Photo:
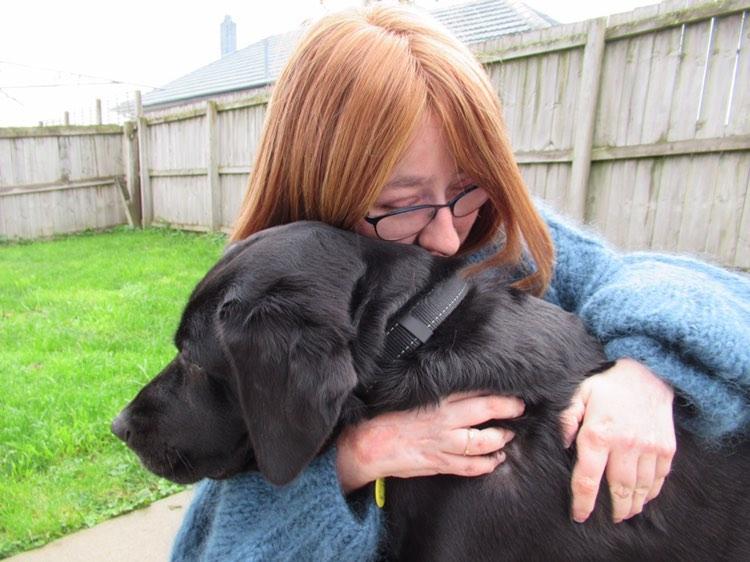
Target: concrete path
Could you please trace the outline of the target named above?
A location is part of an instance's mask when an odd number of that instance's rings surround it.
[[[192,496],[192,489],[156,502],[148,507],[110,520],[91,528],[80,531],[57,540],[43,547],[8,558],[6,562],[153,562],[162,562],[168,560],[172,542]]]

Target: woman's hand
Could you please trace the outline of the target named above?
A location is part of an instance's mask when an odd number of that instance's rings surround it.
[[[570,446],[575,438],[577,449],[577,461],[573,471],[571,487],[573,495],[572,516],[576,522],[584,522],[593,510],[602,475],[606,473],[611,495],[613,520],[618,523],[641,512],[645,503],[657,496],[670,469],[676,446],[672,412],[673,390],[646,367],[632,359],[621,359],[611,368],[584,381],[574,396],[571,406],[563,413],[562,421],[566,445]]]
[[[463,476],[476,476],[493,471],[505,458],[502,448],[514,436],[510,430],[498,428],[475,429],[471,427],[493,419],[506,419],[521,416],[525,407],[519,398],[461,393],[448,396],[437,408],[424,408],[401,412],[386,413],[345,429],[337,441],[337,468],[343,491],[348,493],[379,478],[391,476],[404,478],[440,474],[451,474]]]

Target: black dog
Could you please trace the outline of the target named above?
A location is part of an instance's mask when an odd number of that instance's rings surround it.
[[[595,511],[586,524],[574,524],[569,517],[572,455],[562,444],[559,417],[585,374],[601,369],[606,360],[598,343],[588,336],[577,318],[547,303],[484,279],[469,279],[467,296],[424,345],[394,361],[384,360],[385,332],[402,310],[409,308],[436,284],[455,275],[462,262],[434,257],[417,247],[380,242],[314,223],[297,223],[261,232],[231,248],[194,290],[174,339],[179,354],[128,406],[113,423],[113,431],[138,453],[147,469],[177,482],[192,482],[205,477],[222,479],[244,470],[259,470],[274,484],[291,482],[332,440],[341,426],[381,412],[430,406],[455,391],[482,390],[521,397],[527,405],[523,418],[506,423],[517,435],[505,449],[508,458],[493,474],[476,478],[441,476],[388,481],[388,531],[392,558],[413,560],[750,560],[750,504],[747,486],[750,465],[747,445],[739,446],[732,455],[700,449],[688,435],[678,434],[678,452],[660,496],[648,504],[642,514],[616,526],[611,522],[608,488],[604,482]]]

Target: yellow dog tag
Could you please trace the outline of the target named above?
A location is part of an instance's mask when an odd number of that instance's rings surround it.
[[[385,504],[385,478],[378,478],[375,482],[374,493],[376,505],[380,508],[383,508]]]

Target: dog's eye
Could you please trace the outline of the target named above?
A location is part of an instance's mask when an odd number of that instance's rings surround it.
[[[179,351],[179,360],[183,367],[182,371],[184,374],[192,376],[198,375],[203,373],[203,369],[198,364],[191,360],[185,348]]]
[[[194,363],[190,362],[187,363],[188,371],[191,375],[204,375],[205,371],[198,365]]]

